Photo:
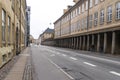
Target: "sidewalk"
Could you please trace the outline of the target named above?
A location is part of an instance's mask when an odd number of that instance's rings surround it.
[[[26,70],[26,65],[27,65],[28,58],[31,55],[29,54],[29,48],[27,48],[19,55],[19,58],[16,63],[13,65],[12,69],[10,71],[4,80],[23,80],[23,77],[25,79],[25,77],[24,77],[25,75],[24,74],[26,74],[25,72],[27,72],[27,71],[25,71]],[[24,75],[24,76],[23,76]]]

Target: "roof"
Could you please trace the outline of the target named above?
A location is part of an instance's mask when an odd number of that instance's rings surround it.
[[[44,32],[45,33],[54,33],[54,29],[47,28]]]

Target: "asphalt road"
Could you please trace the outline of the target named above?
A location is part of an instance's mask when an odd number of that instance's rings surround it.
[[[69,49],[57,48],[53,47],[41,46],[35,46],[35,45],[31,47],[32,54],[33,60],[34,65],[35,69],[38,79],[39,80],[120,80],[120,57],[116,58],[98,55],[90,54],[83,54],[82,51],[76,51]],[[53,70],[55,69],[54,73],[51,72],[51,75],[54,77],[50,79],[50,74],[46,74],[50,72],[49,71]],[[45,67],[42,67],[43,66]],[[46,70],[47,69],[49,70]],[[58,73],[59,72],[61,73]]]

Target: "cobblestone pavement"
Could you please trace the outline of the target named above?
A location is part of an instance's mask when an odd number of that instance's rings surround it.
[[[19,58],[19,56],[16,56],[13,58],[6,64],[1,68],[0,69],[0,80],[4,80],[4,79],[9,72],[10,70],[17,61]]]
[[[16,80],[17,79],[17,80],[33,80],[33,76],[32,75],[31,55],[30,55],[30,48],[29,47],[24,50],[23,52],[22,51],[20,55],[14,57],[14,58],[11,59],[9,62],[0,69],[0,80],[6,80],[7,79],[7,80]],[[22,78],[20,78],[19,79],[17,78],[17,75],[15,75],[16,79],[15,78],[12,78],[12,75],[14,75],[14,74],[11,75],[10,71],[12,70],[13,71],[13,73],[15,72],[15,73],[17,73],[17,74],[20,73],[20,75],[18,77],[20,77],[21,74],[21,72],[20,72],[21,70],[19,70],[20,69],[20,66],[19,69],[16,66],[17,66],[22,63],[21,62],[19,62],[24,60],[20,60],[21,56],[26,57],[26,60],[25,60],[26,62],[22,62],[23,65],[25,65],[25,67],[24,68],[21,68],[21,69],[23,69],[22,76],[21,76]],[[5,78],[8,77],[8,74],[10,78]],[[23,67],[22,65],[21,67]],[[18,70],[16,70],[17,68]],[[18,65],[15,65],[18,64]],[[18,71],[18,72],[15,71]],[[20,61],[19,60],[20,60]],[[24,64],[25,63],[25,64]],[[16,67],[16,68],[15,67]],[[11,76],[11,77],[10,76]]]
[[[31,51],[29,47],[28,54],[29,52],[30,56],[28,56],[27,61],[24,72],[23,76],[23,80],[34,80],[33,77],[33,69],[31,56]]]

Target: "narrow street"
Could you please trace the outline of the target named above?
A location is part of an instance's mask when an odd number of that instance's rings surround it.
[[[32,45],[31,48],[32,58],[35,71],[35,74],[37,78],[36,80],[120,80],[120,59],[110,56],[103,56],[98,54],[94,55],[90,54],[83,54],[84,52],[70,49],[60,48],[50,47],[46,46],[42,46]]]

